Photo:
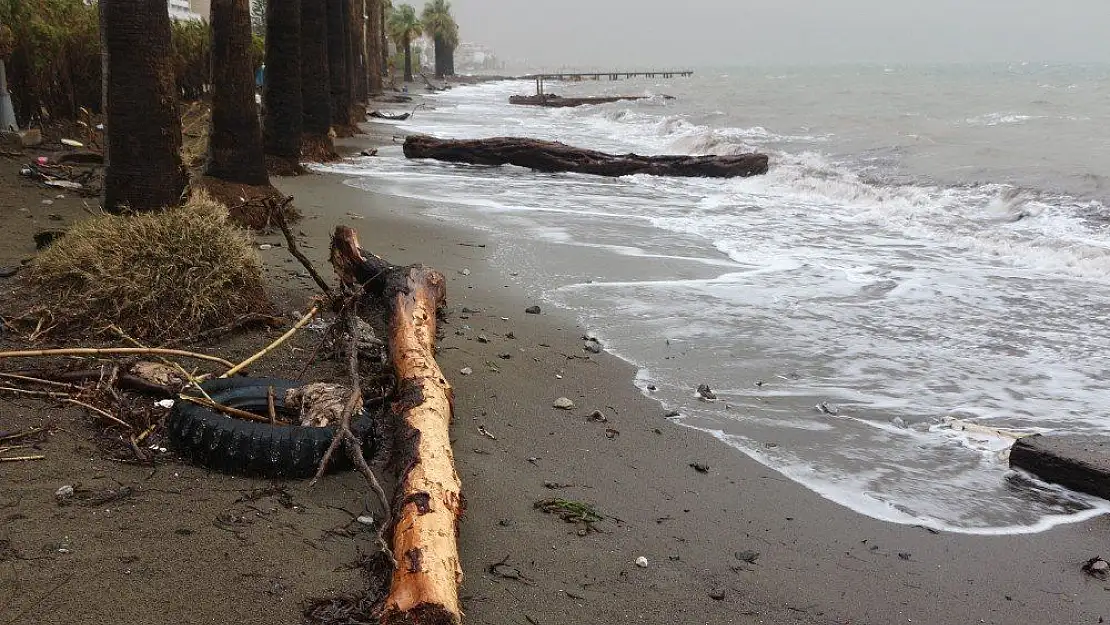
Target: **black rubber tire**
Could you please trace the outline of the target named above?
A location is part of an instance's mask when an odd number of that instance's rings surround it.
[[[291,478],[306,478],[314,475],[335,433],[332,428],[273,425],[233,418],[198,405],[177,400],[166,423],[169,440],[178,453],[200,466],[238,475]],[[279,411],[283,408],[286,391],[304,385],[290,380],[259,378],[230,378],[212,380],[201,384],[205,391],[214,401],[226,406],[265,413],[269,387],[274,387],[275,405]],[[363,442],[363,454],[370,459],[376,449],[372,417],[364,408],[352,423],[352,430]],[[334,469],[351,468],[346,452],[333,455],[331,464]]]

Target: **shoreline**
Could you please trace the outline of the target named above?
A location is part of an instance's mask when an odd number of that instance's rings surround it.
[[[946,533],[880,521],[855,513],[785,478],[703,432],[667,421],[657,403],[634,386],[635,367],[611,354],[592,355],[581,352],[581,330],[568,312],[545,309],[539,317],[522,313],[532,301],[482,260],[493,251],[493,238],[420,214],[421,202],[364,192],[344,184],[340,174],[320,174],[279,183],[311,215],[326,204],[354,207],[374,229],[363,235],[365,248],[397,262],[425,262],[448,275],[449,316],[440,348],[440,363],[456,388],[455,452],[469,506],[461,527],[465,606],[471,622],[517,623],[524,604],[535,622],[551,622],[550,616],[574,609],[578,622],[610,622],[664,614],[679,622],[752,622],[799,623],[822,622],[883,623],[895,622],[968,623],[1094,622],[1110,613],[1110,599],[1100,583],[1079,571],[1082,563],[1100,553],[1110,521],[1104,516],[1034,534],[992,536]],[[535,501],[554,495],[591,502],[609,519],[598,524],[603,532],[577,536],[577,528],[532,509]],[[487,568],[506,557],[532,584],[498,578]],[[560,395],[574,400],[577,409],[565,413],[550,406]],[[592,410],[601,410],[609,423],[586,421]],[[736,558],[741,552],[761,552],[754,564]],[[695,472],[690,463],[709,464],[709,474]],[[645,570],[633,564],[640,555],[650,562]],[[498,438],[493,441],[478,432],[479,425]],[[462,316],[463,306],[484,312]],[[470,377],[458,374],[467,365],[475,371]],[[475,340],[478,333],[488,334],[489,344]],[[606,428],[620,432],[607,439]]]

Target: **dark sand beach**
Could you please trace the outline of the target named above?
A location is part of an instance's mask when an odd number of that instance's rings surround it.
[[[1110,584],[1081,573],[1082,563],[1105,552],[1110,524],[1104,517],[1035,534],[992,537],[949,534],[877,521],[831,503],[704,434],[668,422],[661,407],[632,386],[633,368],[613,356],[583,351],[582,331],[569,313],[544,307],[540,315],[524,313],[531,300],[487,261],[496,245],[480,233],[421,216],[420,203],[354,190],[335,175],[314,174],[275,182],[306,215],[299,229],[308,255],[324,270],[330,231],[339,224],[357,227],[364,248],[399,264],[425,262],[446,274],[449,309],[437,358],[455,388],[454,452],[467,504],[460,535],[464,606],[468,623],[545,625],[556,623],[904,623],[965,624],[1101,623],[1110,613]],[[270,483],[210,473],[164,455],[155,469],[112,462],[98,450],[95,431],[79,410],[6,397],[0,401],[0,431],[59,421],[58,431],[38,446],[46,461],[0,464],[0,623],[297,623],[307,598],[355,592],[366,585],[353,563],[372,548],[370,533],[354,521],[368,501],[362,479],[353,474],[332,475],[313,488],[305,482]],[[34,254],[31,232],[52,223],[50,212],[68,224],[84,216],[81,204],[16,179],[16,161],[0,159],[0,267]],[[286,314],[303,309],[313,287],[283,248],[262,251],[274,299]],[[534,509],[534,503],[555,496],[593,504],[604,519],[587,528]],[[295,375],[314,337],[302,336],[254,369],[255,374]],[[231,360],[250,354],[277,335],[256,331],[210,348]],[[124,498],[59,505],[53,493],[67,483],[100,493],[129,488]],[[387,125],[375,134],[345,142],[352,150],[390,139]],[[326,362],[308,373],[311,379],[339,378],[339,366]],[[574,401],[573,411],[552,408],[560,396]],[[5,298],[13,287],[0,279]]]

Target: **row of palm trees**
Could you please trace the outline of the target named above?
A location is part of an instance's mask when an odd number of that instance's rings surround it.
[[[454,76],[454,51],[459,43],[458,25],[451,14],[451,4],[446,0],[431,0],[425,4],[419,19],[412,5],[404,4],[390,11],[386,27],[391,38],[399,50],[404,51],[404,78],[406,82],[413,80],[412,63],[412,43],[422,35],[426,35],[434,41],[434,65],[436,77]]]
[[[410,4],[391,9],[388,0],[266,0],[264,116],[259,124],[249,49],[252,42],[250,0],[212,0],[211,118],[206,176],[232,184],[268,186],[270,173],[285,175],[299,171],[301,160],[327,160],[336,156],[331,136],[357,132],[356,124],[366,118],[364,103],[370,95],[381,92],[388,53],[387,35],[405,50],[405,79],[412,80],[411,41],[425,32],[436,42],[436,72],[439,77],[453,73],[453,52],[458,43],[458,31],[447,0],[430,0],[419,20]],[[170,29],[166,0],[100,0],[107,134],[107,164],[104,205],[107,210],[155,210],[180,201],[188,179],[180,154],[182,139],[170,52]]]

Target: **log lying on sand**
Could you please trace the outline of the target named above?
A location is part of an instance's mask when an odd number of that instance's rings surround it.
[[[386,624],[456,625],[462,620],[457,588],[463,578],[457,550],[457,523],[463,509],[460,479],[455,471],[449,433],[453,407],[453,392],[434,359],[437,311],[446,301],[445,279],[439,272],[421,265],[396,267],[360,248],[355,230],[339,226],[332,239],[331,261],[342,283],[390,302],[390,332],[389,351],[398,382],[398,398],[392,409],[399,416],[397,453],[403,468],[395,501],[392,547],[397,563],[381,620]]]
[[[526,96],[520,95],[510,96],[509,100],[510,104],[550,107],[573,107],[603,104],[621,101],[630,101],[646,99],[650,99],[651,96],[605,96],[583,97],[564,97],[554,94],[543,94]],[[663,96],[664,99],[674,99],[673,96]]]
[[[406,137],[403,149],[407,158],[430,158],[445,161],[495,166],[509,164],[544,172],[568,172],[612,176],[639,174],[682,177],[741,177],[764,174],[768,171],[768,157],[763,154],[689,156],[679,155],[643,156],[633,154],[617,155],[571,147],[561,143],[522,138],[505,137],[473,140],[450,140],[418,135]]]
[[[382,111],[375,110],[368,113],[371,118],[390,120],[401,121],[407,120],[411,115],[411,113],[402,113],[398,114],[381,112]]]

